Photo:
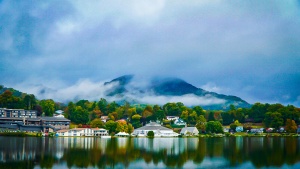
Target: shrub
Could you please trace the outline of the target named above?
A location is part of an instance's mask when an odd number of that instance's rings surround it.
[[[149,131],[147,134],[148,137],[154,137],[154,132],[153,131]]]

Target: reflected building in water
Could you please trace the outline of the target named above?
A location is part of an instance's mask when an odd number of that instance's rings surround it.
[[[184,138],[186,139],[178,138],[167,138],[169,139],[161,138],[155,138],[153,139],[134,139],[134,146],[137,148],[146,150],[148,152],[155,152],[166,151],[167,155],[178,155],[182,153],[188,149],[197,149],[198,147],[198,138]]]
[[[281,138],[249,137],[203,138],[155,138],[151,139],[145,138],[113,138],[109,139],[89,137],[61,137],[55,138],[17,137],[0,137],[0,154],[0,168],[4,168],[13,163],[19,163],[20,167],[25,162],[31,162],[31,165],[43,168],[52,168],[54,164],[63,168],[102,168],[118,166],[123,167],[129,166],[138,162],[143,164],[144,168],[151,167],[156,169],[156,165],[164,167],[183,168],[187,167],[194,168],[201,167],[199,168],[220,167],[230,168],[232,167],[243,168],[243,164],[250,163],[250,168],[263,167],[281,167],[286,164],[291,165],[299,163],[300,159],[300,140],[297,138]]]

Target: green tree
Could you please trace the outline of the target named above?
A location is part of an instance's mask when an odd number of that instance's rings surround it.
[[[198,119],[197,113],[194,111],[193,110],[190,114],[189,112],[188,119],[189,124],[195,125],[197,123]]]
[[[266,104],[256,103],[251,107],[249,114],[249,117],[254,119],[254,122],[262,122],[264,120],[265,116],[265,115],[267,112],[268,106],[270,105]]]
[[[273,127],[278,129],[279,127],[283,125],[284,122],[281,114],[277,112],[267,112],[265,115],[264,124],[265,122],[266,127]]]
[[[110,133],[115,132],[117,127],[117,123],[111,120],[110,120],[105,123],[105,127],[108,131],[109,130]]]
[[[89,120],[89,116],[88,111],[84,109],[80,106],[76,106],[75,110],[72,114],[70,120],[77,124],[87,124],[87,123]]]
[[[227,125],[233,122],[234,120],[234,119],[231,113],[227,112],[222,112],[221,115],[223,120],[223,124],[226,125]]]
[[[41,100],[40,103],[41,108],[42,106],[43,112],[44,112],[46,116],[53,116],[53,114],[55,110],[55,103],[52,99],[48,99],[46,100]]]
[[[154,136],[154,132],[152,131],[148,131],[147,136],[153,138]]]
[[[180,104],[172,103],[168,103],[164,105],[163,106],[163,110],[165,111],[166,115],[171,116],[180,116],[181,112],[181,110],[179,106],[182,106],[182,104],[178,103]]]
[[[97,118],[93,120],[92,120],[90,124],[92,128],[104,128],[104,126],[105,126],[103,121],[100,120],[102,119]]]
[[[206,121],[215,121],[214,114],[212,111],[210,112],[209,113],[208,120]]]
[[[73,102],[69,102],[68,105],[64,110],[64,114],[66,118],[72,119],[74,117],[71,117],[75,114],[73,114],[75,110],[76,107],[74,103]]]
[[[142,116],[138,115],[140,114],[136,114],[132,116],[131,121],[132,125],[134,128],[138,128],[142,126],[140,122],[140,120]]]
[[[116,110],[119,106],[120,107],[120,105],[118,105],[115,101],[110,103],[107,105],[107,114],[114,112],[116,112]]]
[[[193,107],[193,109],[197,114],[198,116],[203,115],[204,117],[205,113],[202,107],[198,106],[194,106],[196,107]]]
[[[182,112],[180,118],[184,120],[186,122],[188,122],[189,112],[186,110]]]
[[[132,124],[129,123],[128,126],[128,133],[131,134],[134,130],[134,126],[133,128]]]
[[[163,110],[159,109],[161,110],[154,110],[154,115],[157,120],[162,121],[164,121],[162,120],[166,117]]]
[[[223,133],[223,128],[222,124],[218,121],[210,121],[206,123],[206,132],[215,133]]]
[[[13,109],[17,109],[24,108],[24,103],[21,98],[13,96],[13,92],[9,90],[5,90],[0,96],[0,107],[10,108]]]
[[[23,101],[25,105],[27,110],[32,109],[30,110],[34,109],[34,108],[36,104],[36,99],[34,95],[32,94],[28,95],[25,95],[25,98],[24,96]]]
[[[108,115],[107,111],[107,107],[108,103],[104,98],[101,98],[97,104],[100,110],[104,115]]]
[[[206,120],[204,116],[205,115],[200,115],[198,119],[198,121],[196,125],[196,127],[200,132],[204,132],[206,129]]]
[[[288,119],[287,118],[285,129],[288,133],[296,133],[297,129],[297,125],[294,120]]]

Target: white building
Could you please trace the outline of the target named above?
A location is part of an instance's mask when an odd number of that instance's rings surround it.
[[[199,133],[198,129],[195,127],[186,127],[182,128],[182,129],[180,133],[181,135],[190,136],[194,135],[198,135]]]
[[[108,116],[101,116],[100,118],[102,122],[106,123],[108,120],[109,119]]]
[[[108,131],[106,129],[98,128],[73,128],[75,129],[65,130],[61,130],[57,131],[57,135],[60,136],[76,136],[74,137],[79,136],[108,136]]]
[[[109,136],[108,130],[101,128],[92,128],[94,135],[95,136]]]
[[[166,119],[172,121],[173,120],[174,121],[179,119],[179,116],[166,116]]]
[[[180,118],[174,121],[174,123],[175,125],[184,126],[186,125],[186,122],[185,122]]]
[[[180,134],[174,132],[173,130],[162,126],[160,124],[153,122],[150,123],[145,125],[145,126],[135,129],[133,133],[131,134],[134,136],[142,137],[146,137],[149,131],[153,131],[154,133],[154,137],[176,137]]]

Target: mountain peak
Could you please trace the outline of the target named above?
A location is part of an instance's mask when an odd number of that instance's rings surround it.
[[[121,76],[112,80],[109,82],[105,82],[104,85],[110,84],[115,82],[119,82],[119,85],[126,85],[133,79],[134,75],[124,75],[122,76]]]
[[[199,90],[198,88],[190,84],[183,80],[178,78],[171,77],[169,78],[162,78],[156,79],[152,81],[152,87],[156,94],[163,95],[174,95],[178,96],[186,94],[194,93],[198,90]]]
[[[161,98],[165,98],[169,101],[188,100],[194,104],[199,105],[205,108],[210,109],[217,109],[219,110],[224,109],[228,109],[231,104],[235,105],[237,107],[249,107],[250,104],[238,97],[234,96],[230,96],[207,91],[196,87],[189,83],[179,78],[169,77],[165,78],[157,77],[150,80],[146,86],[136,86],[143,80],[135,78],[137,80],[133,88],[129,83],[133,83],[133,79],[134,75],[125,75],[112,80],[112,81],[104,83],[105,85],[117,82],[112,88],[108,91],[107,96],[118,96],[124,100],[136,100],[136,103],[142,103],[146,101],[145,98],[147,99],[152,98],[152,101],[157,101],[157,97]],[[176,98],[177,100],[171,99]]]

